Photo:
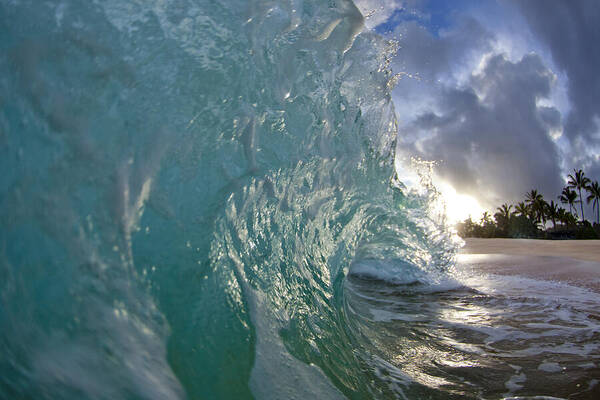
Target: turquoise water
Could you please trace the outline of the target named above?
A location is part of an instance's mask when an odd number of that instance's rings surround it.
[[[485,384],[445,386],[409,374],[410,369],[396,358],[403,353],[421,365],[429,358],[412,356],[408,348],[382,344],[380,334],[396,329],[371,316],[360,296],[386,284],[398,287],[458,287],[451,277],[456,245],[436,210],[436,193],[426,182],[412,186],[400,181],[395,166],[396,120],[390,94],[396,78],[387,66],[396,45],[363,28],[363,18],[351,1],[224,1],[160,0],[54,1],[0,0],[0,329],[0,399],[40,399],[445,398],[450,395],[478,396]],[[384,302],[390,293],[380,291],[378,296]]]

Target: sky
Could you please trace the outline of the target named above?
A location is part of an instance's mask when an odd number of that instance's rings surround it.
[[[568,173],[581,167],[592,180],[600,180],[600,8],[595,0],[491,0],[483,1],[461,0],[355,0],[366,18],[367,27],[399,43],[399,49],[392,63],[392,70],[402,76],[392,94],[400,124],[398,151],[401,158],[416,157],[437,162],[435,183],[448,198],[450,219],[465,219],[470,213],[476,218],[484,209],[493,210],[502,203],[522,201],[526,192],[536,188],[548,200],[557,200]]]

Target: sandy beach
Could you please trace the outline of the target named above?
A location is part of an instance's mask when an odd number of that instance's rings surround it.
[[[460,251],[461,254],[504,254],[517,255],[569,257],[580,260],[600,262],[600,240],[547,240],[525,239],[499,239],[467,238],[465,246]]]
[[[488,273],[504,275],[517,275],[537,279],[561,281],[592,290],[600,294],[600,240],[560,241],[525,239],[492,239],[468,238],[464,247],[460,250],[458,258],[458,268],[465,270],[474,269]]]

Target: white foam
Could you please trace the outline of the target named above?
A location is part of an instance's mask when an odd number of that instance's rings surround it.
[[[356,276],[388,282],[397,285],[409,285],[417,283],[423,285],[410,289],[427,293],[448,291],[457,289],[464,286],[463,284],[452,277],[438,271],[422,269],[415,265],[407,261],[401,260],[382,260],[369,259],[357,261],[351,265],[349,273]]]
[[[524,386],[520,383],[524,383],[526,380],[526,376],[524,373],[520,372],[522,368],[519,366],[513,365],[509,365],[515,370],[515,374],[513,374],[505,384],[505,386],[508,390],[506,395],[509,396],[516,391],[522,388]]]
[[[400,260],[389,261],[385,260],[365,259],[352,264],[350,268],[350,274],[362,277],[385,281],[396,284],[411,284],[425,280],[426,274],[413,264]]]
[[[540,395],[542,396],[526,396],[506,397],[502,399],[505,400],[565,400],[567,399],[549,396],[546,396]]]
[[[553,373],[557,372],[561,372],[563,369],[558,363],[552,362],[544,362],[546,363],[542,363],[538,366],[538,370]]]
[[[585,369],[591,369],[596,367],[596,364],[592,362],[588,362],[586,363],[578,364],[578,367]]]

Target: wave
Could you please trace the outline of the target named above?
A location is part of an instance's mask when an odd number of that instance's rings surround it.
[[[346,296],[348,275],[366,275],[396,283],[437,282],[451,266],[455,247],[435,210],[436,192],[426,183],[412,188],[400,181],[395,163],[396,119],[390,93],[396,79],[388,65],[397,45],[363,28],[363,17],[351,1],[158,1],[0,1],[0,69],[0,302],[0,398],[282,398],[395,397],[403,393],[377,365],[385,364],[358,326]]]

